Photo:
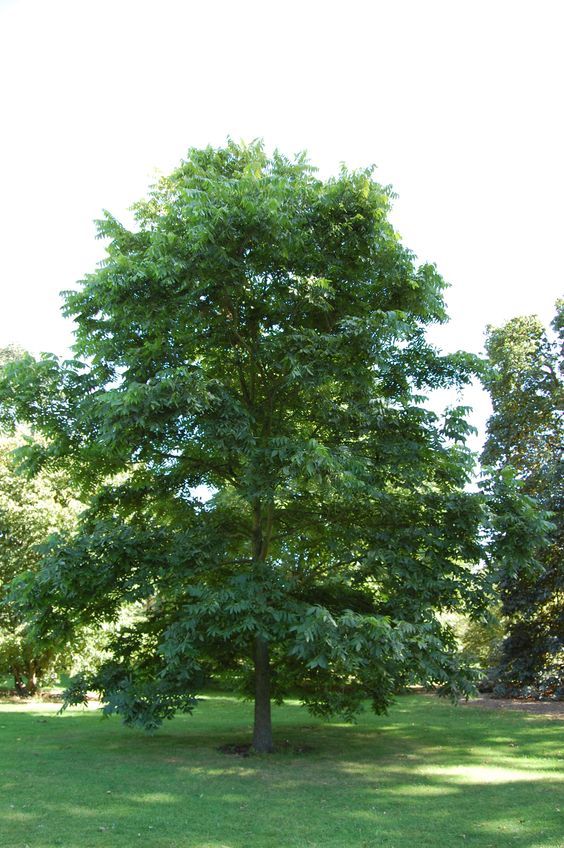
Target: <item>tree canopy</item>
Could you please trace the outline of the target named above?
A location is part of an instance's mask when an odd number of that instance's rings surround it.
[[[508,634],[503,644],[497,692],[508,694],[531,694],[564,698],[564,490],[562,476],[564,385],[564,301],[558,301],[553,327],[556,335],[552,340],[537,316],[516,317],[499,328],[489,328],[486,346],[490,363],[485,382],[492,398],[493,413],[488,423],[488,437],[483,454],[483,461],[501,468],[512,467],[523,482],[525,491],[552,513],[553,528],[539,556],[542,567],[538,572],[508,573],[500,584],[503,609],[508,621]]]
[[[57,670],[69,663],[73,650],[69,641],[58,638],[38,638],[15,604],[10,603],[10,588],[13,581],[24,574],[36,573],[40,567],[41,557],[38,547],[53,533],[71,529],[77,514],[69,492],[60,479],[53,479],[55,475],[43,473],[30,480],[23,479],[16,469],[13,454],[22,443],[22,439],[2,438],[0,442],[0,674],[13,674],[16,690],[21,694],[34,694],[38,687]]]
[[[77,507],[62,474],[44,472],[29,480],[17,471],[16,451],[26,443],[21,433],[11,437],[0,437],[0,674],[12,674],[17,692],[33,695],[37,689],[58,667],[71,661],[72,648],[68,641],[59,639],[37,638],[29,624],[10,600],[10,588],[14,580],[26,573],[36,573],[40,568],[41,556],[38,548],[53,533],[72,529],[76,519]],[[0,349],[0,363],[5,364],[21,357],[25,352],[19,348],[13,346]]]
[[[425,392],[468,382],[477,364],[468,354],[442,355],[424,339],[427,325],[445,321],[444,284],[434,265],[418,265],[388,220],[392,190],[375,182],[371,168],[320,180],[305,157],[266,156],[261,143],[193,151],[135,207],[135,226],[127,228],[107,212],[99,225],[99,236],[108,240],[106,261],[65,298],[65,313],[76,322],[75,360],[60,363],[53,355],[8,366],[2,389],[4,421],[26,419],[45,439],[27,447],[24,459],[31,470],[62,464],[90,503],[75,534],[58,537],[46,553],[41,579],[29,582],[25,601],[43,632],[60,632],[79,623],[115,620],[123,603],[138,605],[139,615],[115,640],[112,658],[91,678],[76,682],[68,698],[80,700],[86,686],[102,690],[109,712],[120,712],[127,722],[153,727],[179,709],[191,710],[196,693],[213,676],[226,677],[255,700],[254,748],[271,750],[270,700],[293,693],[315,713],[352,715],[365,697],[381,712],[399,686],[412,681],[435,683],[456,694],[470,691],[470,673],[459,664],[451,631],[436,618],[439,610],[480,610],[485,578],[485,525],[500,558],[514,544],[488,514],[488,497],[500,504],[504,497],[467,491],[473,460],[463,441],[469,429],[462,407],[440,416],[424,407]]]

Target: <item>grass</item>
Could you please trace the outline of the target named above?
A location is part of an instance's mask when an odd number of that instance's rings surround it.
[[[249,741],[252,708],[227,696],[212,695],[191,716],[176,718],[154,736],[128,730],[115,719],[103,720],[95,711],[70,711],[59,717],[53,704],[0,704],[0,848],[132,848],[381,848],[472,846],[476,848],[562,848],[564,841],[563,723],[533,716],[454,707],[429,696],[402,696],[386,717],[365,713],[357,725],[315,721],[295,703],[274,709],[277,739],[314,747],[309,754],[288,753],[241,758],[218,753],[220,744]]]

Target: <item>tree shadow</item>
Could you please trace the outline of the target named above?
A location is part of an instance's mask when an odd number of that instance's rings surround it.
[[[562,766],[561,737],[554,723],[532,724],[517,715],[485,721],[483,716],[464,718],[448,707],[410,703],[384,717],[365,716],[357,726],[314,722],[295,706],[281,709],[276,727],[277,740],[309,743],[312,753],[255,756],[243,759],[219,753],[218,746],[250,732],[249,711],[227,699],[218,702],[204,725],[185,717],[166,726],[160,734],[148,737],[91,714],[71,713],[44,721],[41,713],[2,715],[0,725],[11,717],[19,735],[3,746],[0,732],[3,843],[9,847],[28,844],[33,848],[139,845],[140,839],[153,848],[294,848],[298,846],[403,848],[412,841],[421,847],[456,844],[498,848],[557,848],[561,831]]]

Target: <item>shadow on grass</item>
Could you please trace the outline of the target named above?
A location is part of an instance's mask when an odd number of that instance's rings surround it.
[[[475,715],[423,697],[404,699],[385,717],[363,716],[357,726],[312,721],[302,709],[289,705],[275,711],[277,740],[313,746],[313,753],[239,758],[218,753],[220,744],[249,739],[251,708],[228,698],[213,697],[199,707],[200,714],[175,720],[153,738],[125,730],[116,720],[105,721],[90,713],[72,712],[60,718],[47,711],[0,713],[0,771],[2,848],[52,848],[59,845],[74,848],[118,844],[122,848],[143,843],[154,848],[312,848],[355,848],[454,845],[531,848],[557,848],[562,831],[562,739],[556,724],[517,715]]]

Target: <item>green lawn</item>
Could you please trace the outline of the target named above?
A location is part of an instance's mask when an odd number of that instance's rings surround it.
[[[310,753],[241,758],[218,753],[218,745],[249,740],[252,707],[226,696],[207,697],[194,714],[174,720],[153,737],[124,728],[117,719],[102,720],[96,712],[69,711],[61,718],[53,705],[0,704],[0,848],[78,848],[148,846],[152,848],[373,848],[430,848],[460,846],[535,848],[561,848],[564,844],[564,723],[531,716],[455,707],[429,696],[402,696],[387,716],[376,717],[367,712],[356,726],[315,721],[298,705],[289,704],[274,711],[278,740],[313,747]]]

